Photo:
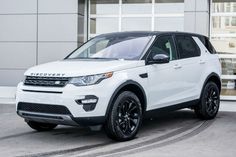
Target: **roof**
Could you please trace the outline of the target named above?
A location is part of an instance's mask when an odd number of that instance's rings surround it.
[[[98,35],[99,37],[106,36],[123,36],[121,35],[130,36],[137,35],[137,36],[141,35],[139,36],[146,35],[155,35],[170,34],[182,34],[180,35],[186,34],[194,36],[205,36],[203,35],[194,33],[186,32],[170,31],[128,31],[126,32],[119,32],[109,33]]]

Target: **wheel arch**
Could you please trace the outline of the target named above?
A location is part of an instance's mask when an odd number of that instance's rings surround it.
[[[206,78],[202,88],[203,91],[204,86],[210,81],[214,82],[214,84],[215,82],[218,87],[220,93],[221,89],[221,80],[219,75],[213,72],[212,74],[211,72],[211,74],[206,77],[208,78]]]
[[[105,116],[107,120],[107,118],[109,113],[116,98],[119,94],[120,93],[123,91],[130,91],[137,95],[137,96],[139,99],[141,103],[143,111],[144,113],[146,110],[147,104],[147,100],[145,91],[141,85],[137,82],[132,80],[127,80],[127,81],[123,83],[117,88],[116,89],[113,93],[109,101]]]

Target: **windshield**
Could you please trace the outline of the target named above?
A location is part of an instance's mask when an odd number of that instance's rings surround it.
[[[134,60],[138,60],[142,54],[146,46],[149,42],[152,37],[153,36],[147,35],[134,35],[130,36],[126,35],[116,35],[118,36],[112,35],[113,36],[109,35],[110,36],[99,36],[92,39],[86,43],[76,50],[65,59],[117,59]]]

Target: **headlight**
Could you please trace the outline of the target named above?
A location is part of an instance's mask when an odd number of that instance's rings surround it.
[[[108,72],[108,73],[93,75],[83,76],[72,78],[69,83],[74,85],[77,86],[86,86],[100,83],[102,80],[112,77],[113,73],[112,72]]]

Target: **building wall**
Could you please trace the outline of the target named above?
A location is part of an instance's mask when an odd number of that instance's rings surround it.
[[[26,69],[35,65],[51,61],[63,59],[66,55],[74,49],[84,41],[83,37],[84,31],[84,5],[83,1],[73,0],[1,0],[0,3],[0,86],[15,86],[23,78],[23,74]],[[78,20],[80,24],[78,26]]]
[[[185,0],[185,9],[184,14],[185,18],[184,25],[184,30],[190,32],[194,32],[202,34],[208,36],[210,35],[210,9],[209,11],[210,5],[210,0]]]
[[[23,73],[28,68],[35,65],[51,61],[62,59],[85,40],[87,35],[86,32],[86,17],[86,8],[83,0],[1,0],[0,3],[0,86],[15,86],[19,81],[23,79]],[[184,11],[183,13],[184,19],[178,21],[184,21],[183,30],[193,32],[209,35],[209,0],[184,0]],[[159,27],[165,28],[166,22],[165,16],[170,16],[165,13],[158,15],[159,13],[158,9],[154,12],[149,13],[152,15],[139,15],[140,11],[135,15],[133,15],[136,6],[127,4],[128,5],[122,5],[122,11],[125,11],[125,17],[121,17],[121,14],[116,15],[121,22],[117,31],[130,30],[129,24],[133,28],[132,20],[136,22],[149,17],[152,22],[148,28],[148,30],[158,30]],[[154,6],[155,0],[150,0],[151,4],[146,4],[158,8],[155,4]],[[95,18],[99,19],[100,17],[94,15],[90,18]],[[118,6],[120,6],[122,1],[119,0]],[[90,29],[88,36],[93,33]],[[155,27],[155,22],[157,21],[158,27]],[[98,32],[102,27],[97,27]],[[162,3],[167,1],[159,0]],[[161,7],[159,7],[161,13],[162,12]],[[124,27],[127,23],[127,29]],[[160,22],[164,20],[164,23]]]

